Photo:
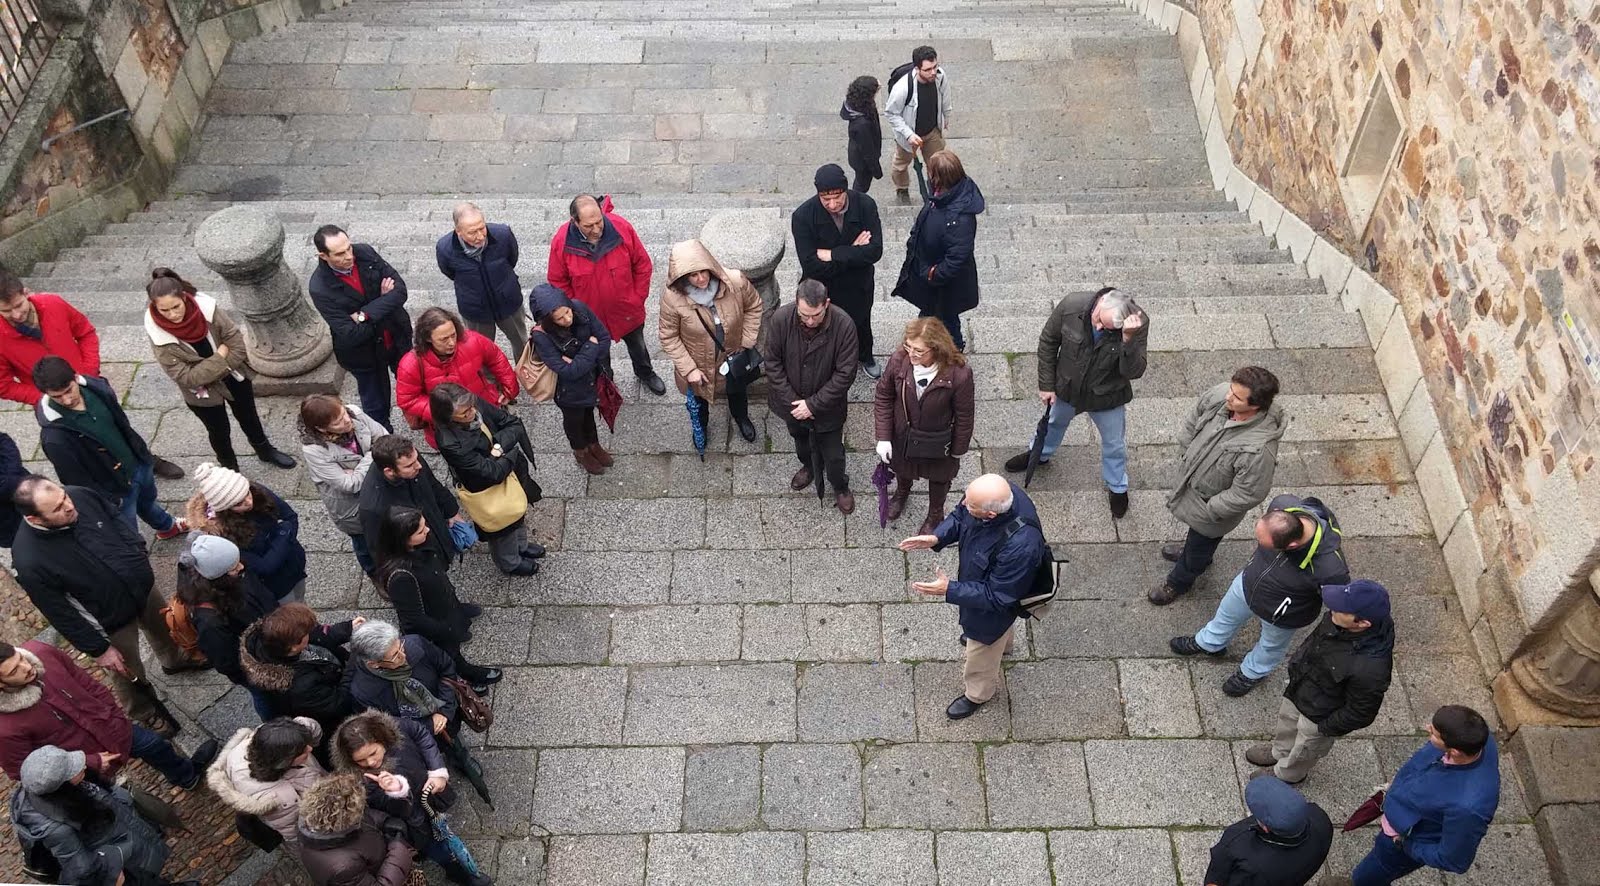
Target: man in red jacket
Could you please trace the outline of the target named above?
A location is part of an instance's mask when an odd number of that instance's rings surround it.
[[[14,781],[18,780],[22,763],[31,752],[45,745],[54,745],[68,751],[84,751],[88,766],[107,784],[130,756],[157,768],[169,782],[187,790],[197,786],[206,768],[219,753],[216,740],[206,740],[192,757],[185,758],[170,742],[143,726],[130,721],[108,689],[75,664],[71,658],[56,647],[32,640],[18,648],[0,641],[0,767]]]
[[[642,385],[658,397],[666,392],[665,384],[653,369],[644,338],[645,303],[648,296],[653,267],[650,256],[630,223],[613,212],[609,195],[600,200],[586,193],[573,199],[569,206],[570,222],[562,225],[552,238],[547,273],[548,282],[590,308],[607,329],[611,338],[625,343],[635,372]]]
[[[29,292],[21,280],[7,269],[0,267],[0,398],[35,406],[43,396],[31,381],[32,370],[42,357],[54,355],[64,358],[79,375],[101,377],[98,333],[86,316],[59,295]],[[158,456],[153,456],[155,475],[165,479],[177,479],[185,476],[182,468]]]

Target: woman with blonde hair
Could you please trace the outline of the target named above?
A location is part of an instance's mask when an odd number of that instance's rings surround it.
[[[931,534],[944,517],[944,506],[952,483],[960,470],[960,457],[968,451],[974,426],[975,392],[972,372],[941,320],[924,316],[908,323],[902,343],[890,357],[874,392],[874,418],[878,457],[896,473],[896,487],[890,499],[888,518],[895,521],[903,512],[915,479],[927,480],[929,501],[926,517],[916,535]]]

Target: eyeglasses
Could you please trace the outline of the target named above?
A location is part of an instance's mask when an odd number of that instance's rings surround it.
[[[924,356],[932,352],[930,348],[914,348],[909,345],[904,345],[904,349],[908,356],[915,358]]]

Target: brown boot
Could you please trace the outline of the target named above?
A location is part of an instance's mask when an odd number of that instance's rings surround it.
[[[588,449],[573,449],[574,458],[578,465],[591,475],[599,475],[604,473],[604,467],[595,460]]]
[[[904,512],[911,490],[910,485],[897,485],[890,498],[887,511],[887,519],[891,522],[897,520]]]
[[[605,467],[610,467],[614,464],[614,460],[611,454],[604,449],[601,444],[597,442],[587,446],[587,451],[600,466]]]
[[[942,506],[937,508],[930,506],[926,518],[919,529],[917,534],[922,535],[931,535],[944,518],[945,515]]]

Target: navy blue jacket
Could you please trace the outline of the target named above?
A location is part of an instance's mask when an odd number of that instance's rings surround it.
[[[554,401],[557,406],[565,408],[595,407],[598,402],[596,383],[598,374],[608,368],[611,341],[606,328],[586,305],[570,298],[554,285],[546,283],[536,286],[529,296],[532,312],[539,326],[529,335],[536,354],[558,378]],[[570,327],[564,329],[548,319],[550,313],[563,306],[572,308],[573,321]],[[592,336],[598,343],[589,342]],[[562,357],[571,358],[568,364]]]
[[[985,199],[972,178],[965,179],[926,203],[914,224],[907,246],[912,259],[910,263],[911,277],[901,295],[920,309],[937,311],[942,305],[948,311],[966,312],[979,304],[978,270],[974,253],[978,214],[985,210]]]
[[[296,511],[276,493],[269,490],[277,510],[276,519],[253,513],[251,520],[255,527],[255,532],[248,545],[240,545],[241,559],[249,571],[253,572],[276,598],[281,599],[308,575],[306,551],[298,539],[299,520]]]
[[[1498,806],[1500,783],[1497,747],[1492,735],[1478,760],[1466,765],[1444,765],[1441,751],[1430,743],[1422,746],[1398,771],[1384,800],[1383,812],[1392,828],[1403,836],[1401,850],[1424,865],[1455,873],[1465,872],[1470,866]]]
[[[959,546],[959,565],[957,577],[949,582],[945,600],[959,608],[959,622],[966,636],[977,642],[987,644],[995,642],[1010,628],[1016,617],[1015,606],[1031,587],[1036,567],[1043,554],[1044,540],[1040,531],[1024,524],[1006,540],[1006,529],[1018,518],[1039,519],[1034,505],[1021,488],[1011,483],[1014,500],[1012,509],[989,521],[980,521],[969,513],[964,503],[956,507],[933,532],[939,539],[932,549],[938,551],[953,544]]]
[[[453,722],[458,716],[459,702],[455,692],[443,679],[458,676],[453,658],[421,635],[407,634],[401,640],[412,676],[441,702],[438,712]],[[382,711],[398,718],[405,716],[395,690],[395,684],[370,670],[365,663],[352,656],[344,676],[350,698],[359,708]]]
[[[22,519],[12,502],[16,488],[28,472],[25,468],[17,445],[8,434],[0,433],[0,547],[9,548]]]
[[[522,290],[515,270],[519,257],[518,243],[509,225],[487,223],[487,241],[477,260],[468,256],[453,231],[440,238],[436,245],[436,260],[442,274],[453,281],[459,313],[467,320],[479,323],[496,322],[522,309]]]

